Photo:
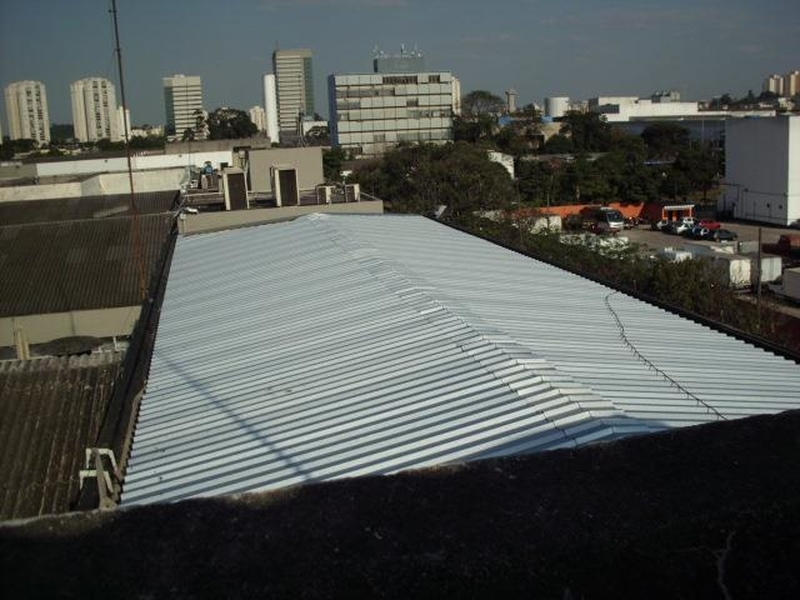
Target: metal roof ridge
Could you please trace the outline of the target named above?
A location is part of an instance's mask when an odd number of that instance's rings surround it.
[[[416,312],[427,319],[436,320],[450,316],[475,333],[478,339],[458,345],[459,349],[478,363],[496,379],[504,384],[519,398],[523,398],[525,390],[533,384],[545,385],[549,390],[575,404],[586,417],[607,425],[610,433],[614,432],[613,420],[629,417],[618,407],[587,385],[579,382],[572,376],[562,371],[553,363],[483,319],[456,298],[442,293],[423,277],[402,266],[400,262],[384,254],[374,246],[358,240],[344,228],[337,226],[335,215],[312,214],[308,221],[332,242],[361,264],[369,265],[371,274],[380,280],[404,303],[409,303],[412,297]],[[529,377],[511,377],[505,372],[510,365],[519,366]],[[493,348],[507,359],[500,361],[494,355],[490,362],[487,357]],[[566,439],[572,437],[555,425]],[[597,416],[596,410],[602,412],[605,416]],[[585,406],[587,400],[592,406]]]

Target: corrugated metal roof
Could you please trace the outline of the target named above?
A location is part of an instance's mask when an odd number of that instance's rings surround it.
[[[79,491],[79,470],[84,467],[85,449],[94,444],[110,400],[115,380],[120,370],[123,353],[110,352],[98,354],[60,358],[47,358],[22,361],[0,361],[0,519],[22,518],[69,511]]]
[[[141,301],[133,231],[133,220],[130,216],[113,218],[0,226],[0,317],[139,305]],[[175,220],[170,213],[140,216],[143,260],[149,283],[150,272],[160,256]]]
[[[278,488],[292,484],[575,445],[637,433],[800,406],[800,369],[796,364],[592,282],[419,217],[314,215],[288,223],[179,239],[165,296],[146,395],[143,400],[123,492],[123,504]]]

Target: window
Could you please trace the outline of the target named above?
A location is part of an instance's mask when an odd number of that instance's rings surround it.
[[[384,85],[409,84],[414,84],[418,83],[418,79],[416,75],[408,75],[406,76],[385,76],[382,81]]]

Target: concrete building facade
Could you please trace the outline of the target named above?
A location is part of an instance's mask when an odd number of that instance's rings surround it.
[[[589,99],[589,110],[605,115],[607,122],[624,122],[639,118],[657,118],[694,117],[700,113],[698,102],[665,101],[659,96],[652,98],[641,98],[635,97],[597,97]]]
[[[188,129],[193,129],[196,138],[205,138],[205,131],[197,131],[197,111],[203,112],[202,80],[200,76],[188,76],[181,74],[177,74],[170,77],[163,78],[164,97],[167,129],[168,135],[181,136]]]
[[[122,139],[114,84],[107,79],[99,77],[89,77],[73,82],[70,87],[74,133],[75,137],[82,142],[95,142],[105,138],[115,143]]]
[[[9,130],[8,134],[11,140],[24,139],[31,139],[41,146],[50,142],[50,126],[48,106],[45,85],[38,81],[25,80],[8,84],[5,89],[5,100]]]
[[[304,116],[313,116],[315,111],[312,66],[312,53],[310,49],[289,49],[287,50],[276,50],[273,54],[273,72],[275,76],[278,111],[279,128],[281,132],[290,135],[296,134],[299,120]]]
[[[450,72],[427,72],[410,74],[334,74],[329,76],[328,83],[331,137],[334,145],[351,151],[357,156],[364,157],[377,156],[400,142],[422,142],[443,143],[452,139],[453,101],[453,78]]]
[[[772,118],[737,119],[726,122],[725,148],[726,152],[725,194],[720,200],[719,210],[732,211],[733,217],[785,226],[800,219],[800,116],[779,116]]]
[[[453,97],[452,104],[452,111],[454,116],[460,116],[462,112],[462,108],[461,89],[460,81],[456,76],[452,76],[451,82],[452,86],[452,93]]]
[[[264,108],[256,105],[249,109],[249,116],[252,123],[257,127],[258,131],[266,131],[266,116]]]

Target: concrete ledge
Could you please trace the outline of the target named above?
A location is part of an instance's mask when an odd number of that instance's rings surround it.
[[[326,205],[294,206],[287,207],[254,209],[238,211],[211,212],[194,215],[188,214],[186,219],[180,223],[180,231],[184,234],[191,234],[209,232],[281,221],[290,220],[304,215],[316,213],[361,214],[383,214],[383,202],[378,200]]]
[[[14,346],[14,330],[21,329],[28,343],[33,344],[41,343],[64,337],[77,336],[106,337],[130,335],[139,317],[141,307],[138,305],[114,308],[19,316],[0,318],[0,347]]]

